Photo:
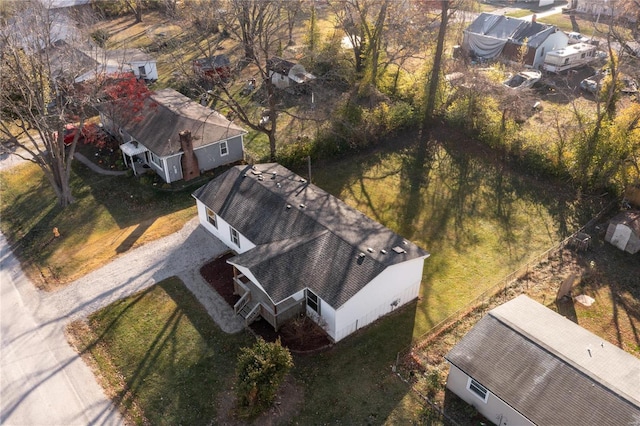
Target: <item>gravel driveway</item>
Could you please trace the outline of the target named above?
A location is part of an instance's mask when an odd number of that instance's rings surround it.
[[[64,327],[75,319],[81,318],[117,300],[131,295],[171,276],[178,276],[197,297],[224,331],[234,333],[243,329],[243,323],[199,274],[199,268],[207,261],[227,251],[226,246],[202,228],[195,217],[179,231],[167,237],[144,245],[121,256],[99,269],[75,281],[59,291],[48,293],[36,289],[23,273],[4,236],[0,233],[0,337],[0,423],[4,425],[51,425],[122,424],[121,416],[104,394],[90,370],[65,340]],[[16,164],[14,155],[0,157],[0,171]]]

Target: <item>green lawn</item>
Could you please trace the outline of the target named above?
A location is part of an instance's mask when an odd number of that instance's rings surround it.
[[[80,353],[89,354],[97,367],[108,394],[128,418],[137,424],[170,425],[206,425],[215,419],[219,395],[230,388],[233,378],[238,349],[250,345],[254,339],[247,333],[228,335],[221,331],[211,319],[205,310],[179,279],[170,278],[138,294],[117,302],[91,315],[87,322],[74,322],[67,329]]]
[[[421,299],[415,310],[413,338],[420,336],[440,321],[466,305],[505,276],[557,243],[592,217],[601,207],[600,202],[576,199],[574,194],[523,176],[515,175],[506,167],[482,159],[482,152],[467,152],[474,149],[473,144],[464,144],[459,135],[451,135],[451,141],[430,150],[417,143],[386,149],[374,155],[366,154],[316,166],[313,172],[313,182],[429,251],[432,256],[425,261]]]
[[[96,174],[77,161],[73,169],[71,184],[76,202],[63,210],[59,208],[53,191],[39,168],[30,163],[0,173],[0,227],[20,259],[28,275],[39,286],[46,289],[55,289],[101,266],[116,256],[142,244],[170,234],[180,229],[187,220],[195,217],[195,204],[190,194],[193,188],[175,192],[162,191],[149,185],[141,185],[137,178],[124,176],[106,176]],[[58,227],[61,237],[53,239],[53,227]]]
[[[448,129],[443,141],[426,145],[406,135],[393,140],[384,149],[313,164],[313,182],[430,251],[432,256],[426,260],[421,299],[323,353],[313,356],[297,357],[293,374],[304,387],[304,406],[296,421],[302,424],[328,423],[337,420],[359,423],[404,423],[415,420],[421,406],[407,388],[390,373],[396,354],[437,323],[459,309],[510,272],[562,239],[569,232],[588,221],[601,208],[597,197],[579,199],[558,187],[513,173],[489,152]],[[25,253],[49,266],[57,259],[62,270],[78,268],[78,262],[105,262],[121,249],[137,246],[159,222],[176,228],[195,215],[189,192],[168,194],[139,186],[134,179],[97,176],[78,164],[73,179],[77,203],[61,213],[40,173],[28,167],[2,174],[2,225],[22,257]],[[177,363],[158,364],[163,356],[146,354],[156,346],[129,350],[130,342],[139,332],[147,343],[164,341],[159,333],[149,331],[146,324],[173,330],[178,318],[192,318],[151,297],[161,290],[153,290],[136,299],[120,302],[93,317],[98,336],[108,337],[113,352],[132,357],[114,364],[123,376],[137,380],[135,399],[144,412],[157,410],[158,389],[167,386],[161,377],[182,372]],[[222,335],[210,321],[198,323],[190,334],[206,337],[211,331],[234,353],[240,345],[234,336]],[[190,393],[178,402],[167,403],[163,416],[178,418],[191,399],[202,400]],[[63,240],[48,243],[52,226],[59,226]],[[167,350],[182,352],[183,340],[173,340],[173,334]],[[139,381],[140,371],[145,376],[156,370],[159,376]],[[162,306],[141,303],[148,297]],[[195,381],[216,380],[204,374]],[[192,383],[191,375],[175,379]],[[230,363],[213,355],[212,362]],[[201,409],[213,416],[213,408]],[[90,255],[106,256],[93,261]]]

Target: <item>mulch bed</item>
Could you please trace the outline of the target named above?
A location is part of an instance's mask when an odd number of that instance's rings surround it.
[[[277,333],[268,322],[261,318],[250,325],[251,330],[266,341],[272,342],[280,338],[282,345],[297,353],[313,352],[330,346],[331,342],[322,328],[305,315],[289,321]],[[235,254],[227,253],[204,265],[200,270],[200,274],[231,307],[241,298],[233,293],[233,267],[225,262]]]

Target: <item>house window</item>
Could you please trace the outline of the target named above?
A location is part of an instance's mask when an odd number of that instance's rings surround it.
[[[154,153],[149,151],[149,158],[152,163],[158,167],[162,168],[160,157],[155,154]]]
[[[226,156],[228,153],[228,148],[227,141],[224,141],[219,144],[220,148],[220,155],[222,156]]]
[[[231,241],[238,247],[240,247],[240,237],[238,231],[231,227],[230,228]]]
[[[306,293],[307,297],[306,299],[307,303],[307,306],[311,308],[313,310],[320,315],[321,314],[320,309],[320,304],[318,296],[311,291],[311,290],[307,289]]]
[[[471,378],[470,377],[468,381],[467,388],[468,390],[486,403],[488,398],[488,390],[478,382]]]
[[[211,209],[207,208],[206,207],[207,218],[208,222],[214,226],[216,228],[218,228],[217,221],[217,215]]]

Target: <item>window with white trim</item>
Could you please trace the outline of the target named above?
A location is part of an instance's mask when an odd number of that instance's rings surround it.
[[[228,153],[228,146],[227,141],[223,141],[219,143],[220,149],[220,155],[222,156],[226,156]]]
[[[310,290],[308,289],[307,288],[306,293],[307,299],[306,297],[307,306],[309,307],[320,315],[320,302],[318,296]]]
[[[470,377],[467,384],[467,389],[481,400],[486,403],[487,401],[489,392],[485,387]]]
[[[149,160],[155,165],[161,168],[162,166],[160,157],[153,153],[154,152],[149,151]]]
[[[231,241],[238,247],[240,247],[240,236],[238,232],[238,231],[231,227],[230,226],[230,231]]]
[[[207,207],[206,210],[207,217],[207,221],[211,224],[216,228],[218,228],[217,221],[217,215],[212,210]]]

